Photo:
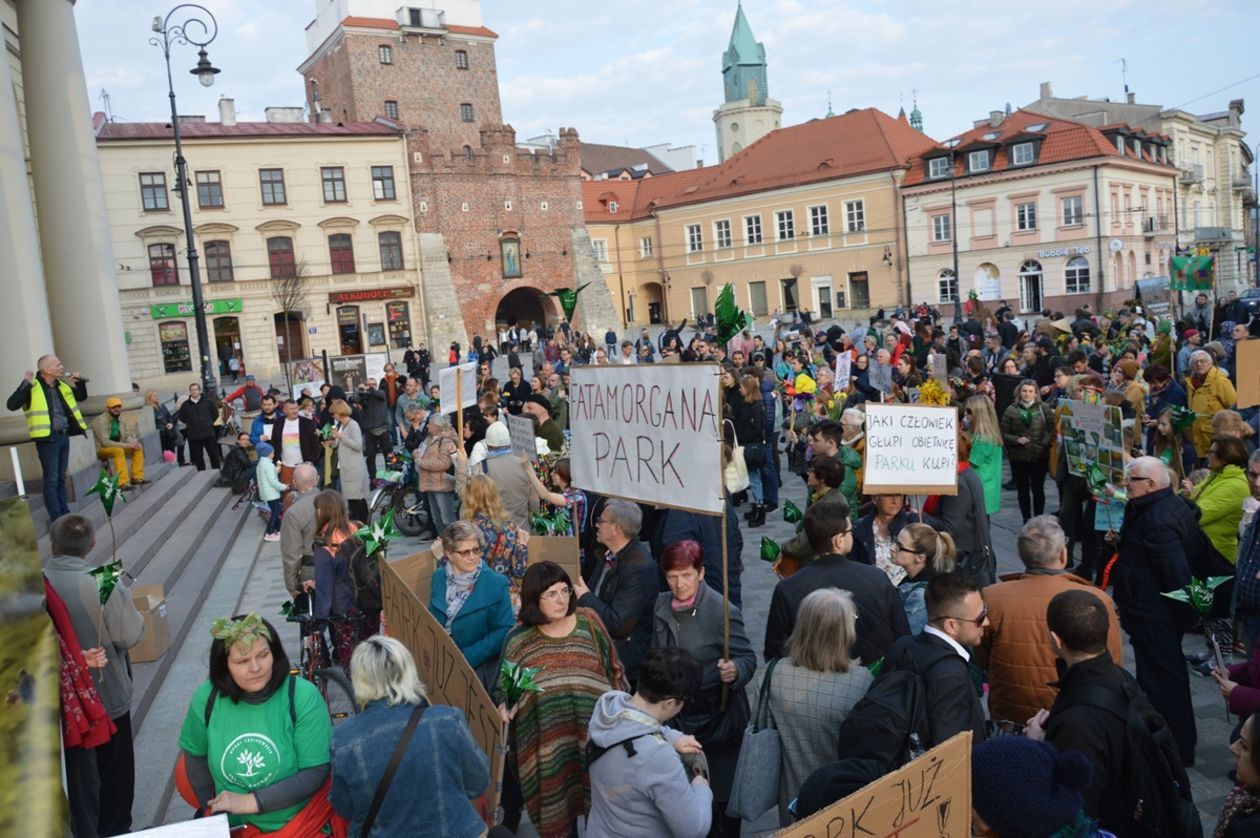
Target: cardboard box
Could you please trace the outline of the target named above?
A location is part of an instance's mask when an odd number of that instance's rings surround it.
[[[148,662],[158,660],[169,648],[171,644],[164,589],[161,584],[137,585],[131,591],[134,604],[144,619],[144,633],[139,643],[130,649],[129,654],[132,662]]]

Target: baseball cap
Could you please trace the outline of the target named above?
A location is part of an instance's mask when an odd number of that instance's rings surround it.
[[[121,407],[123,403],[121,399],[117,397],[108,397],[105,402],[105,408]]]

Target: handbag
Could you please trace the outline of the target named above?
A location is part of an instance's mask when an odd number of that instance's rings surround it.
[[[369,836],[380,809],[411,738],[427,706],[421,703],[415,707],[402,733],[384,773],[378,785],[359,834]]]
[[[744,460],[747,467],[750,471],[762,469],[766,461],[766,447],[764,443],[753,443],[744,446]]]
[[[725,423],[731,425],[734,442],[731,459],[724,469],[724,486],[732,495],[745,490],[751,485],[748,471],[748,467],[744,457],[744,448],[739,443],[738,437],[733,424],[730,420],[724,420]]]
[[[778,800],[781,765],[781,745],[778,731],[770,726],[769,709],[769,690],[772,674],[778,659],[769,663],[760,687],[756,714],[746,731],[737,761],[726,811],[728,815],[753,821],[775,805]]]

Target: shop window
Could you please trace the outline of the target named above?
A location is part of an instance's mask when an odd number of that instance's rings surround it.
[[[391,301],[386,304],[386,313],[391,344],[396,349],[405,349],[411,346],[411,337],[409,311],[408,303],[400,301]]]
[[[181,321],[166,321],[158,324],[161,349],[165,373],[183,373],[192,371],[192,365],[187,323]]]

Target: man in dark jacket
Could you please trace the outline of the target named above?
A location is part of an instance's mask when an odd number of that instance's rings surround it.
[[[1196,729],[1191,700],[1188,671],[1182,654],[1183,612],[1179,604],[1161,593],[1179,590],[1191,581],[1190,558],[1207,550],[1207,542],[1199,528],[1194,507],[1173,493],[1167,468],[1157,457],[1137,457],[1129,466],[1126,478],[1129,497],[1120,534],[1118,557],[1113,569],[1114,597],[1122,627],[1129,636],[1134,652],[1137,680],[1155,708],[1163,715],[1175,737],[1183,765],[1193,766]]]
[[[279,469],[281,482],[288,484],[292,481],[294,469],[303,463],[319,464],[323,455],[323,449],[315,423],[312,419],[299,415],[297,402],[289,401],[284,404],[284,416],[274,422],[270,441],[275,452],[279,453]]]
[[[1008,310],[999,316],[1000,320],[997,328],[1001,339],[1001,343],[1004,348],[1008,350],[1012,349],[1018,341],[1019,334],[1019,330],[1014,321],[1014,313],[1008,309]]]
[[[377,455],[387,456],[391,448],[390,428],[392,424],[391,417],[393,412],[390,403],[390,396],[383,381],[378,389],[373,379],[369,379],[365,386],[360,387],[357,393],[357,400],[361,406],[362,414],[362,428],[364,439],[364,454],[367,464],[369,475],[375,475]]]
[[[902,637],[887,654],[891,669],[918,671],[926,687],[925,701],[930,731],[927,747],[934,747],[963,731],[973,731],[973,746],[986,739],[985,712],[971,678],[968,666],[971,648],[978,646],[988,625],[987,609],[974,581],[963,572],[934,575],[926,587],[925,599],[928,621],[921,634]],[[864,662],[878,659],[863,657]]]
[[[590,579],[579,578],[573,580],[579,606],[590,608],[598,614],[614,641],[628,680],[634,682],[640,664],[651,642],[653,606],[657,595],[657,566],[646,546],[638,538],[642,522],[642,514],[637,504],[615,498],[607,502],[596,523],[599,540],[608,550],[603,562],[596,562]]]
[[[723,593],[722,560],[721,550],[722,542],[718,516],[704,515],[680,509],[666,509],[660,517],[657,528],[657,537],[653,543],[658,556],[666,547],[688,539],[701,544],[705,571],[705,583],[719,594]],[[736,512],[727,493],[724,518],[727,529],[727,547],[728,565],[727,572],[730,582],[730,601],[737,607],[741,607],[741,584],[742,564],[741,559],[743,540]]]
[[[205,470],[204,454],[209,454],[211,468],[219,469],[221,464],[220,451],[216,436],[215,421],[219,418],[218,405],[213,397],[213,393],[203,397],[200,384],[194,383],[188,387],[189,398],[180,405],[175,418],[185,426],[185,436],[188,442],[190,460],[198,471]]]
[[[851,560],[847,555],[854,549],[848,504],[837,501],[811,504],[805,515],[804,529],[812,549],[819,557],[776,585],[769,610],[764,647],[765,661],[783,656],[801,603],[808,594],[821,588],[834,587],[849,591],[853,595],[858,614],[854,655],[869,663],[884,657],[897,639],[909,634],[909,624],[898,593],[883,570]]]

